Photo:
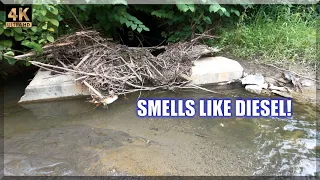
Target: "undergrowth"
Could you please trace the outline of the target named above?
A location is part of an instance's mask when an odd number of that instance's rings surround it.
[[[276,64],[283,66],[289,63],[300,64],[316,67],[320,63],[316,56],[316,31],[318,14],[320,10],[314,5],[308,5],[304,6],[300,5],[293,6],[287,5],[261,5],[259,9],[255,8],[254,12],[244,12],[241,16],[239,22],[232,25],[225,26],[219,30],[220,37],[219,41],[208,42],[223,47],[225,52],[231,53],[232,56],[240,58],[244,58],[250,60],[257,60],[260,62]]]

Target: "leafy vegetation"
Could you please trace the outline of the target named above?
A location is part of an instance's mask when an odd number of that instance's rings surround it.
[[[22,51],[27,50],[34,50],[41,53],[43,45],[49,42],[54,42],[55,36],[58,31],[59,22],[62,18],[59,15],[59,11],[56,5],[51,5],[43,4],[45,5],[35,4],[33,7],[33,17],[32,15],[33,27],[31,28],[22,28],[18,27],[14,28],[6,28],[5,24],[5,20],[3,17],[0,21],[0,33],[1,37],[0,44],[0,61],[4,57],[8,62],[9,64],[13,64],[17,61],[11,57]],[[25,65],[29,65],[28,61]]]
[[[88,27],[92,27],[104,32],[106,36],[115,37],[119,28],[125,28],[136,33],[143,33],[151,30],[146,24],[145,19],[140,19],[135,15],[139,12],[143,12],[146,16],[151,16],[156,18],[161,22],[159,26],[166,25],[166,30],[160,34],[166,38],[168,42],[176,42],[185,39],[193,38],[198,33],[202,33],[209,29],[216,28],[218,24],[228,25],[223,28],[217,28],[216,34],[220,36],[219,40],[213,39],[206,41],[210,44],[220,46],[235,56],[250,59],[258,59],[271,62],[299,62],[311,64],[317,63],[316,58],[316,19],[320,10],[314,5],[258,5],[254,6],[250,5],[228,5],[214,4],[206,5],[188,3],[184,4],[178,3],[171,5],[128,5],[125,0],[114,0],[113,4],[65,5],[33,5],[33,21],[34,27],[30,28],[5,28],[3,18],[0,19],[0,58],[5,59],[11,64],[16,62],[12,56],[31,50],[42,52],[42,46],[49,42],[53,42],[55,38],[63,34],[71,33],[78,29]],[[4,17],[4,12],[1,12],[1,17]]]
[[[319,15],[320,9],[316,9],[316,5],[261,5],[249,11],[245,12],[241,15],[239,20],[235,25],[227,26],[219,31],[221,35],[220,41],[216,42],[212,41],[209,43],[218,45],[225,48],[225,52],[231,53],[234,56],[249,59],[254,59],[267,62],[284,65],[288,63],[300,63],[308,65],[313,65],[320,64],[316,57],[316,22]]]

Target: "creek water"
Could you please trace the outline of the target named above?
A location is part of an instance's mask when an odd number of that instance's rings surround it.
[[[317,146],[316,110],[312,106],[293,103],[293,118],[287,118],[191,118],[140,118],[136,116],[136,103],[139,93],[120,98],[105,109],[86,103],[86,99],[79,99],[18,105],[17,101],[23,93],[26,84],[16,85],[5,85],[4,124],[4,175],[132,175],[314,175],[318,169],[316,152]],[[140,97],[167,98],[190,98],[194,99],[220,97],[254,97],[241,89],[233,89],[231,90],[219,90],[226,95],[219,95],[197,90],[178,92],[157,92],[143,93]]]

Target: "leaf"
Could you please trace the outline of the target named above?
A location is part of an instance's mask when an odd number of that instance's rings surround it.
[[[20,45],[27,46],[30,41],[28,40],[24,40],[20,43],[22,44]]]
[[[230,17],[230,13],[227,11],[225,11],[224,14],[228,17]]]
[[[49,10],[50,12],[56,15],[58,15],[59,11],[58,13],[58,9],[53,6],[48,6],[50,7]]]
[[[49,19],[50,23],[57,27],[59,26],[59,22],[55,19],[50,19],[50,21]]]
[[[45,9],[41,9],[39,12],[44,16],[46,15],[47,11]]]
[[[189,4],[188,6],[190,11],[193,12],[195,12],[195,8],[194,4]]]
[[[221,7],[220,10],[224,13],[227,11],[224,7]]]
[[[24,36],[17,33],[15,33],[14,37],[16,41],[22,41],[25,37]]]
[[[47,34],[47,40],[50,42],[54,42],[54,40],[53,36],[52,36],[49,34]]]
[[[41,45],[37,43],[26,40],[25,40],[23,41],[22,41],[21,45],[23,45],[33,49],[39,52],[42,52],[43,51]]]
[[[142,28],[140,27],[138,27],[137,30],[140,34],[142,32]]]
[[[200,31],[198,32],[203,33],[204,31],[204,29],[200,26],[196,26],[196,28]]]
[[[14,30],[14,31],[18,33],[22,33],[22,28],[18,27],[12,29]]]
[[[205,16],[204,15],[203,20],[208,24],[212,24],[212,22],[210,18],[211,17]]]
[[[47,29],[47,23],[45,23],[42,27],[42,29]]]
[[[189,10],[189,6],[186,4],[176,4],[177,8],[181,11],[183,12],[187,12]]]
[[[25,65],[28,66],[30,66],[32,64],[28,61],[26,61]]]
[[[160,18],[164,18],[171,19],[174,13],[175,12],[171,11],[168,12],[163,9],[158,10],[154,11],[150,14]]]
[[[150,30],[148,27],[144,27],[143,30],[147,31],[151,31]]]
[[[209,11],[210,13],[213,12],[215,13],[216,12],[220,9],[221,6],[218,4],[212,4],[211,6],[210,4]]]
[[[36,41],[38,38],[38,36],[32,36],[30,37],[31,41]]]
[[[126,21],[125,23],[127,27],[130,27],[132,25],[132,21]]]
[[[231,8],[231,12],[235,13],[237,16],[240,16],[240,12],[238,10],[232,9]]]
[[[123,24],[128,20],[124,18],[125,17],[120,16],[120,23]]]
[[[31,30],[34,32],[37,32],[38,30],[37,31],[37,26],[33,26],[32,28],[31,26]]]
[[[0,25],[0,36],[4,31],[3,25]]]
[[[47,40],[44,39],[42,39],[37,42],[40,44],[41,44]]]
[[[10,65],[11,65],[15,64],[16,60],[14,58],[6,57],[5,57]]]
[[[54,32],[54,28],[48,28],[47,30],[51,32]]]
[[[0,44],[2,44],[6,47],[11,47],[12,45],[12,41],[10,40],[2,40],[1,42],[0,40]]]
[[[7,56],[12,56],[13,57],[14,56],[14,52],[13,51],[9,51],[3,54]]]
[[[137,24],[132,24],[131,26],[132,30],[135,30],[137,28]]]

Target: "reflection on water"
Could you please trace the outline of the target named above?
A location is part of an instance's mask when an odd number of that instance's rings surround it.
[[[5,105],[4,129],[5,133],[5,175],[12,175],[313,175],[316,171],[316,150],[316,111],[310,106],[294,104],[294,117],[286,119],[268,118],[245,119],[241,118],[219,119],[190,118],[167,119],[147,118],[141,119],[136,116],[135,109],[135,103],[139,93],[125,97],[122,97],[106,109],[96,108],[91,104],[85,103],[85,99],[29,104],[23,106],[11,103]],[[190,91],[181,93],[161,92],[141,94],[145,97],[162,97],[195,98],[218,97],[217,95],[200,91]],[[249,97],[252,95],[240,90],[223,91],[229,97]]]

